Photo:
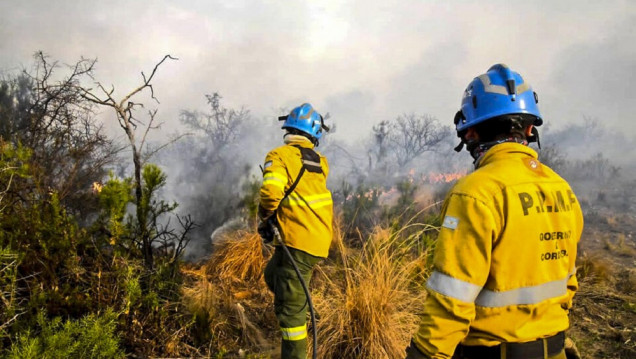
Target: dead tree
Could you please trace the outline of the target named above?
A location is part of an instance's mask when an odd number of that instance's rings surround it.
[[[385,160],[388,153],[388,142],[387,140],[389,135],[390,121],[381,121],[379,124],[372,127],[374,141],[373,146],[368,152],[369,162],[368,166],[368,170],[371,171],[372,169],[372,161],[373,163],[372,154],[375,158],[376,165]]]
[[[88,190],[93,182],[102,179],[106,172],[105,166],[114,163],[118,150],[112,140],[106,136],[96,117],[94,104],[83,98],[79,85],[82,79],[91,74],[95,60],[82,59],[71,65],[61,65],[56,61],[52,61],[41,51],[35,54],[33,68],[0,80],[0,138],[15,154],[21,149],[29,152],[28,161],[30,165],[32,180],[20,181],[18,177],[8,177],[12,190],[14,199],[23,198],[25,193],[38,192],[43,195],[47,193],[56,193],[57,197],[67,210],[78,218],[86,218],[88,214],[96,210],[97,205],[94,196],[90,196]]]
[[[205,95],[206,99],[211,111],[207,113],[196,111],[183,110],[180,115],[180,121],[194,131],[199,132],[204,134],[210,146],[209,151],[213,156],[212,166],[223,160],[220,155],[226,148],[233,143],[240,137],[242,128],[249,120],[250,116],[249,110],[242,108],[238,110],[225,108],[221,104],[222,97],[216,92],[211,95]]]
[[[142,206],[142,168],[145,160],[164,146],[156,149],[144,157],[142,153],[148,133],[152,129],[157,129],[161,125],[154,125],[157,109],[148,111],[148,121],[146,125],[136,117],[135,110],[144,107],[142,103],[133,102],[133,98],[148,88],[152,99],[159,103],[155,96],[151,82],[160,66],[167,60],[178,60],[170,55],[165,55],[163,59],[157,63],[149,76],[141,72],[143,83],[118,101],[113,96],[114,86],[107,90],[100,82],[96,82],[97,89],[89,88],[83,88],[83,97],[96,104],[112,108],[116,113],[119,125],[124,131],[128,139],[132,152],[134,168],[134,184],[137,221],[142,250],[145,266],[149,269],[153,268],[152,234],[147,224],[147,215]],[[140,141],[137,137],[137,129],[140,124],[146,126]]]
[[[398,117],[394,122],[390,122],[388,131],[387,138],[391,151],[395,154],[398,165],[402,169],[414,159],[428,151],[435,151],[436,147],[443,141],[447,133],[446,128],[440,125],[436,119],[427,115],[418,116],[414,114],[406,114]]]

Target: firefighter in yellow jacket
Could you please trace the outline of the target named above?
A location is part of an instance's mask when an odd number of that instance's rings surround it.
[[[309,104],[305,103],[291,111],[289,115],[278,118],[284,122],[282,128],[286,130],[284,137],[285,144],[271,151],[267,154],[263,168],[263,180],[260,192],[259,215],[260,221],[259,232],[266,242],[273,240],[272,225],[277,226],[283,243],[274,242],[276,248],[273,256],[266,266],[264,275],[268,287],[275,295],[274,304],[282,335],[281,355],[283,359],[290,358],[306,358],[307,346],[307,331],[306,322],[308,302],[301,284],[292,264],[280,245],[286,245],[299,269],[304,281],[308,285],[314,265],[327,256],[332,238],[333,204],[331,194],[326,185],[329,169],[326,157],[313,150],[318,144],[324,130],[328,130],[321,115]]]
[[[569,328],[568,311],[578,286],[575,274],[577,246],[583,227],[583,218],[579,202],[568,183],[552,170],[537,160],[537,152],[527,146],[528,142],[539,141],[536,129],[543,121],[538,109],[538,98],[524,78],[503,64],[497,64],[471,82],[464,92],[461,107],[455,118],[456,131],[462,142],[455,150],[460,151],[465,144],[475,161],[475,171],[457,182],[447,195],[441,214],[443,219],[434,256],[434,269],[426,284],[428,293],[420,326],[407,350],[407,358],[504,358],[513,359],[566,358],[564,347],[564,331]]]

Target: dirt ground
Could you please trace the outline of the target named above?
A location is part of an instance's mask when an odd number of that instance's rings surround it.
[[[597,208],[586,208],[585,213],[585,229],[579,246],[578,269],[577,275],[580,279],[580,288],[574,299],[574,304],[571,314],[571,327],[569,334],[576,342],[584,358],[636,358],[636,216],[629,213],[618,214],[607,209]]]

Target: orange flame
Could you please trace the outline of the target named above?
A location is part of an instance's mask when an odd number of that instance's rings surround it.
[[[466,172],[456,172],[446,173],[430,172],[432,173],[422,175],[422,180],[430,183],[448,183],[457,180],[466,175]]]
[[[91,189],[94,194],[97,194],[101,192],[103,188],[103,186],[101,183],[97,182],[93,182]]]

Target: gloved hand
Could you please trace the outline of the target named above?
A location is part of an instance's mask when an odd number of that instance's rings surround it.
[[[269,218],[261,221],[258,226],[257,230],[259,234],[263,240],[264,243],[269,243],[273,241],[274,237],[274,231],[272,227],[274,225],[272,220]]]

